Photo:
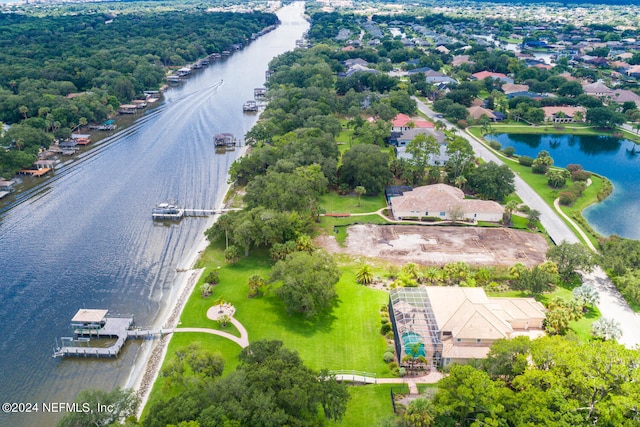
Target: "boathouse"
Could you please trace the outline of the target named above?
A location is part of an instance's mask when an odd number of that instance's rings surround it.
[[[103,328],[106,323],[106,316],[109,310],[101,309],[80,309],[72,319],[71,324],[72,328],[77,329],[99,329]]]

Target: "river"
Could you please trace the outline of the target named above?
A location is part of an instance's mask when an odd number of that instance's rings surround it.
[[[92,387],[108,389],[130,383],[132,367],[147,355],[152,342],[129,342],[117,359],[52,359],[52,353],[56,338],[70,335],[69,321],[79,308],[103,308],[117,314],[134,314],[138,325],[146,326],[157,325],[172,302],[186,262],[210,220],[206,218],[186,218],[175,224],[153,223],[150,209],[158,202],[173,200],[187,208],[215,208],[221,203],[230,165],[238,157],[238,150],[220,154],[215,153],[211,137],[217,133],[228,131],[242,138],[258,117],[242,113],[242,104],[253,97],[254,88],[263,86],[268,62],[274,57],[293,48],[308,26],[302,15],[304,4],[294,3],[277,12],[282,25],[230,57],[197,71],[184,83],[165,92],[162,104],[143,115],[131,126],[102,141],[98,146],[58,166],[53,175],[45,179],[0,215],[0,368],[0,402],[70,402],[81,389]],[[53,426],[61,414],[0,414],[0,426]]]
[[[516,154],[529,156],[535,158],[541,150],[547,150],[554,160],[555,165],[564,167],[571,163],[580,164],[587,170],[607,177],[614,184],[614,191],[607,199],[586,209],[583,214],[592,227],[601,235],[608,236],[613,234],[633,239],[640,240],[640,229],[636,220],[640,215],[640,190],[637,184],[637,178],[640,171],[640,148],[630,140],[605,136],[549,135],[488,134],[486,139],[498,141],[504,147],[511,146],[516,149]]]

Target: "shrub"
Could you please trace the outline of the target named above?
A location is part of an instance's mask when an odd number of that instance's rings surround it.
[[[586,188],[586,183],[584,182],[577,182],[570,188],[570,192],[571,191],[578,196],[578,197],[582,195],[583,192]]]
[[[527,214],[531,211],[531,208],[527,205],[522,204],[522,205],[519,206],[518,209],[520,212]]]
[[[501,148],[501,144],[499,142],[495,141],[489,141],[489,146],[495,150],[500,150]]]
[[[386,335],[388,332],[392,330],[392,328],[391,324],[387,323],[383,324],[382,323],[381,329],[381,333],[382,335]]]
[[[205,281],[207,283],[214,284],[214,285],[218,283],[219,281],[219,274],[218,270],[213,270],[215,271],[212,271],[206,276]]]
[[[398,364],[394,361],[388,363],[388,366],[390,370],[396,369],[398,368]]]
[[[431,216],[425,216],[427,217],[422,217],[421,220],[427,222],[438,222],[443,220],[439,217]]]
[[[548,171],[549,167],[547,165],[541,164],[534,164],[536,165],[532,165],[532,172],[536,174],[544,174]]]
[[[386,363],[388,363],[394,361],[395,358],[394,353],[389,352],[385,352],[383,358]]]
[[[562,205],[568,206],[573,204],[577,198],[577,196],[574,192],[568,191],[564,191],[559,194],[559,203]]]
[[[534,159],[528,156],[521,156],[518,158],[519,164],[520,164],[524,166],[532,166]]]
[[[578,164],[568,164],[566,167],[567,170],[572,173],[574,172],[583,170],[583,169],[582,165]]]
[[[387,318],[382,318],[381,321],[382,324],[386,324],[389,323],[389,319]]]
[[[511,157],[515,154],[515,148],[511,146],[507,146],[509,147],[505,147],[502,151],[506,156]]]
[[[391,330],[385,334],[385,338],[390,339],[388,340],[393,340],[394,338],[394,334],[392,330]]]
[[[572,180],[577,181],[586,181],[591,177],[591,173],[587,171],[581,170],[574,170],[576,171],[571,171],[571,176]]]
[[[459,128],[463,129],[469,126],[467,120],[458,120],[457,123],[456,123]]]

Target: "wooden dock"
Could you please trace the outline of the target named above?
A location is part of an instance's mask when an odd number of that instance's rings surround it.
[[[105,317],[102,315],[98,322],[93,322],[85,327],[74,327],[74,337],[62,337],[62,345],[55,348],[53,354],[53,358],[62,357],[74,356],[81,357],[117,357],[128,339],[149,339],[173,332],[173,329],[142,329],[134,327],[134,317]],[[87,345],[90,343],[91,338],[105,339],[106,338],[116,338],[116,342],[108,347],[92,347]],[[91,312],[94,314],[101,310],[84,310],[84,312]],[[99,324],[99,328],[94,326]],[[81,309],[78,313],[83,312]]]

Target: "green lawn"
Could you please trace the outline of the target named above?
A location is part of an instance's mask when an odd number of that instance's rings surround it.
[[[320,201],[321,207],[325,209],[326,213],[330,214],[337,213],[361,213],[374,212],[386,206],[386,202],[383,194],[375,196],[362,196],[360,199],[360,205],[358,208],[358,198],[356,194],[351,194],[343,196],[334,191],[331,191],[321,196]]]
[[[409,393],[408,387],[404,384],[381,384],[377,385],[355,386],[349,387],[351,398],[348,404],[346,414],[340,422],[329,422],[328,426],[368,427],[379,425],[384,420],[394,416],[390,393],[391,389],[398,393]]]
[[[380,377],[390,377],[389,366],[381,359],[388,344],[380,332],[380,307],[387,302],[388,293],[364,287],[355,283],[356,265],[352,263],[342,266],[342,276],[336,287],[338,298],[331,312],[310,321],[299,315],[288,315],[283,306],[272,290],[260,297],[248,298],[249,289],[246,284],[249,276],[257,273],[268,279],[271,264],[266,251],[253,251],[250,257],[241,259],[236,265],[229,265],[223,262],[223,247],[210,245],[203,254],[199,264],[208,266],[203,277],[213,268],[218,268],[221,282],[215,286],[214,294],[206,299],[201,296],[199,289],[202,279],[188,300],[180,320],[180,327],[200,327],[220,329],[217,323],[206,318],[206,311],[220,297],[236,306],[235,318],[247,328],[250,341],[264,339],[281,340],[287,348],[297,351],[308,366],[314,369],[359,370],[376,373]],[[235,343],[218,336],[196,333],[175,333],[170,342],[164,364],[175,358],[175,350],[186,347],[191,341],[200,341],[203,347],[219,351],[226,362],[225,372],[235,369],[240,348]],[[150,396],[150,403],[176,393],[177,389],[166,390],[160,377],[156,382]],[[239,335],[235,328],[228,326],[223,330]]]
[[[535,191],[540,195],[551,208],[555,210],[553,202],[558,196],[560,192],[570,189],[575,183],[570,179],[567,181],[567,185],[561,189],[553,189],[547,183],[547,178],[541,174],[534,174],[530,167],[520,165],[516,158],[508,158],[502,156],[503,161],[531,187]],[[598,202],[597,195],[603,185],[603,178],[596,175],[592,175],[592,185],[584,191],[582,196],[571,206],[561,206],[562,211],[572,218],[576,213],[580,214],[587,206]],[[598,236],[591,228],[581,227],[592,243],[597,247],[598,243]],[[469,131],[483,141],[485,141],[479,128],[473,128]],[[575,228],[563,218],[562,219],[571,229]],[[488,144],[485,144],[487,148],[495,152]],[[510,132],[520,132],[520,130],[507,131]],[[577,237],[581,239],[580,235],[576,233]],[[526,128],[521,125],[520,128]],[[539,131],[536,133],[543,133]]]
[[[491,133],[503,133],[526,134],[559,134],[582,135],[603,135],[612,136],[614,132],[612,131],[603,131],[584,124],[574,124],[566,125],[561,128],[558,128],[551,125],[545,125],[535,126],[519,123],[510,123],[508,124],[491,124]],[[475,135],[479,137],[479,134],[475,133],[475,130],[480,131],[480,127],[475,127],[469,130],[473,130]]]
[[[215,323],[207,319],[204,313],[220,297],[236,306],[235,318],[243,324],[248,332],[250,341],[265,339],[275,339],[283,341],[288,348],[298,351],[307,364],[313,368],[344,369],[363,370],[389,376],[389,369],[382,359],[386,344],[384,337],[379,333],[380,323],[379,307],[387,301],[387,293],[360,286],[355,283],[355,267],[343,267],[342,276],[337,286],[338,300],[331,312],[311,321],[301,316],[292,316],[287,314],[282,304],[273,291],[269,291],[263,296],[248,299],[249,289],[246,283],[250,275],[259,274],[268,279],[271,264],[266,251],[253,251],[250,257],[243,258],[235,265],[224,264],[222,247],[209,247],[205,252],[203,262],[215,268],[219,266],[220,282],[215,288],[213,296],[203,299],[199,292],[194,292],[188,301],[181,317],[181,327],[190,326],[214,327]]]

